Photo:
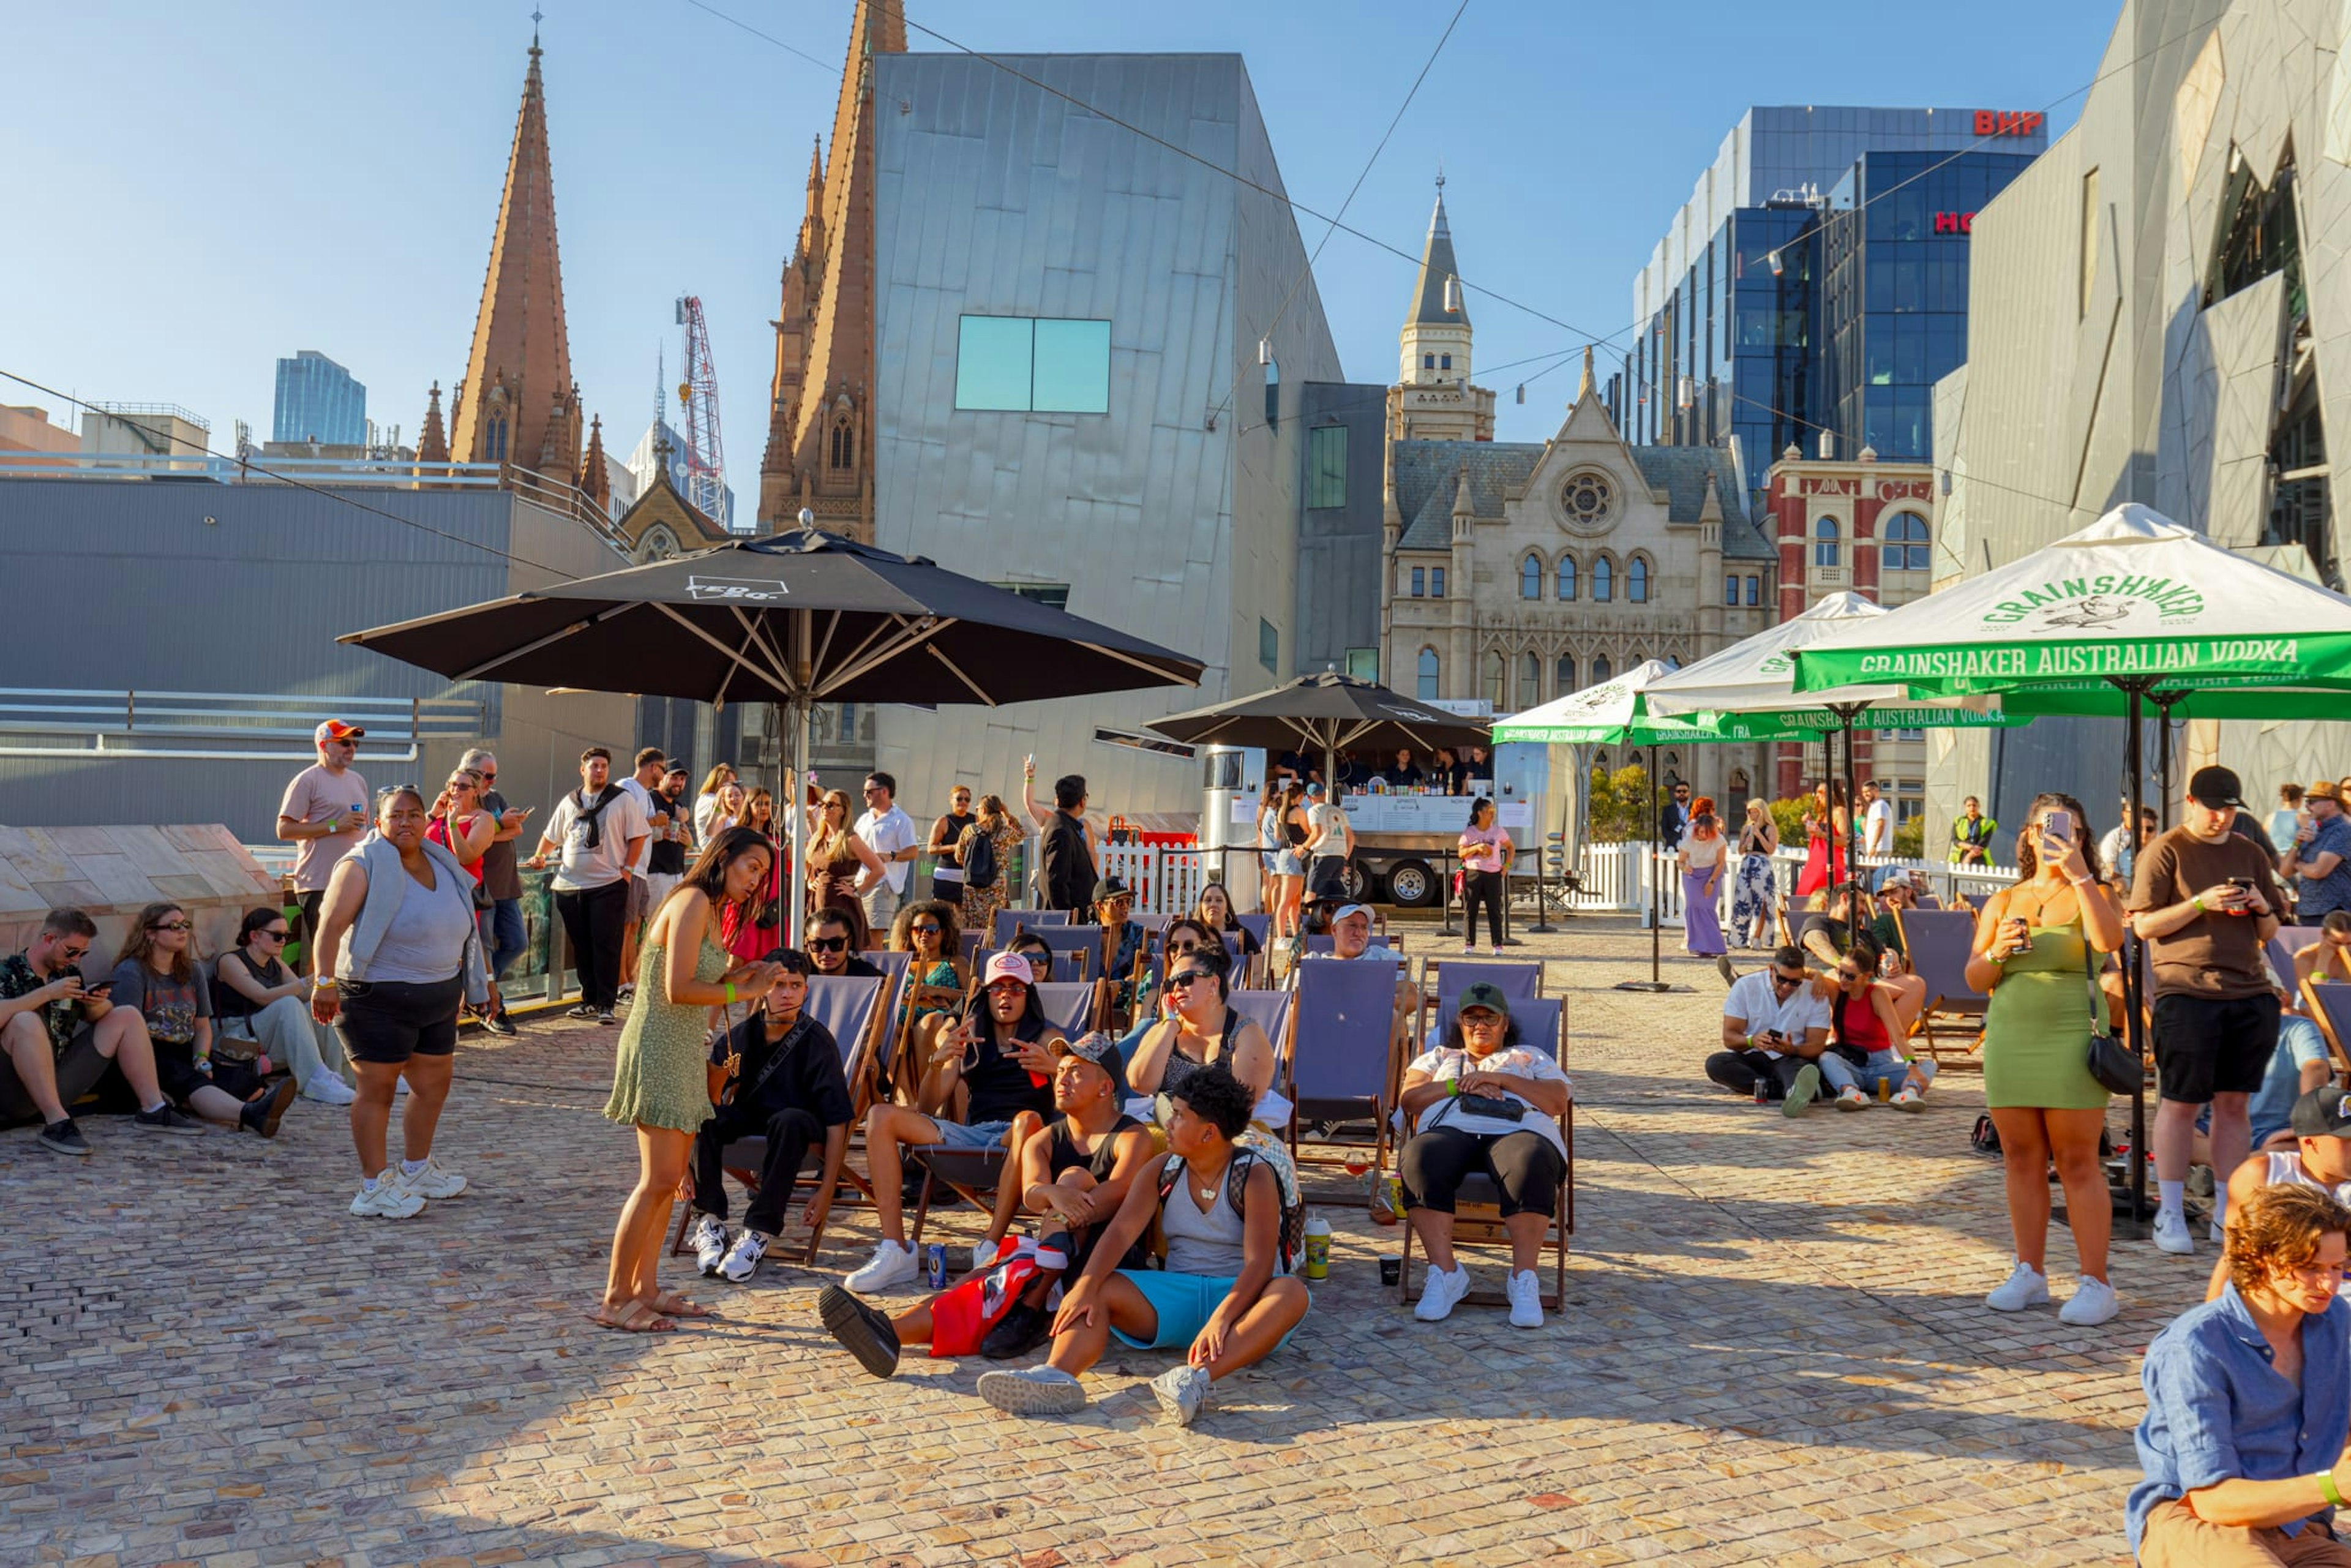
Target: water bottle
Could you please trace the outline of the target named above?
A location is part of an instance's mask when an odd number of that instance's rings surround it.
[[[1328,1278],[1331,1233],[1330,1223],[1317,1212],[1310,1215],[1305,1226],[1303,1276],[1309,1280],[1321,1281]]]

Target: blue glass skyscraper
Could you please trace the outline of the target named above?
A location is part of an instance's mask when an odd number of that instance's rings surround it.
[[[277,360],[272,440],[280,443],[317,442],[329,445],[360,445],[366,439],[365,389],[344,367],[312,350]]]

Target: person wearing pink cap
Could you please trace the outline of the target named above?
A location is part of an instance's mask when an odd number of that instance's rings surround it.
[[[370,819],[370,793],[366,780],[350,767],[364,729],[337,719],[318,724],[313,737],[319,761],[294,777],[284,794],[275,827],[277,838],[298,845],[293,880],[304,915],[305,930],[316,937],[321,904],[333,867],[365,837]]]
[[[913,1246],[904,1237],[902,1148],[933,1146],[974,1150],[1012,1150],[1035,1134],[1052,1113],[1053,1049],[1061,1038],[1043,1014],[1027,962],[1010,954],[998,954],[987,962],[981,995],[944,1034],[930,1063],[919,1064],[921,1087],[915,1107],[877,1103],[866,1116],[866,1145],[880,1235],[872,1258],[845,1279],[844,1287],[857,1294],[870,1294],[914,1281],[919,1273]],[[960,1123],[925,1113],[925,1108],[945,1110],[961,1100],[965,1112]]]

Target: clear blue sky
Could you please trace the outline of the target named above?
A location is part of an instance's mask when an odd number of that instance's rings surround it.
[[[462,375],[526,62],[531,0],[412,0],[402,6],[78,0],[15,9],[10,20],[11,236],[0,245],[0,365],[93,400],[180,402],[208,417],[223,449],[238,417],[267,437],[277,356],[316,348],[368,385],[370,416],[414,438],[429,383]],[[1346,218],[1416,255],[1440,159],[1482,367],[1575,345],[1581,339],[1479,295],[1484,284],[1601,337],[1628,327],[1631,279],[1739,114],[1751,102],[2043,109],[2095,76],[2116,15],[2110,5],[1980,0],[1968,6],[1888,6],[1872,0],[1651,5],[1474,0]],[[811,138],[830,126],[852,0],[711,0],[721,10],[805,47],[820,68],[679,0],[542,0],[555,183],[575,375],[623,454],[652,416],[658,345],[678,375],[674,296],[703,297],[720,371],[728,465],[738,497],[756,492],[779,267],[799,222]],[[1342,201],[1452,12],[1449,2],[1205,0],[1173,8],[1119,0],[909,0],[913,18],[981,51],[1238,51],[1244,55],[1291,197],[1328,214]],[[1413,278],[1410,264],[1342,233],[1322,253],[1319,289],[1350,379],[1387,382]],[[1575,386],[1572,362],[1510,401],[1519,371],[1497,373],[1504,439],[1541,439]],[[2079,96],[2054,106],[2052,133],[2073,123]],[[47,401],[0,381],[0,402]],[[1323,228],[1300,219],[1310,252]]]

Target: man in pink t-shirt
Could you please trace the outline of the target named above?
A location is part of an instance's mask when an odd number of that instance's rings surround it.
[[[319,907],[335,863],[366,834],[369,820],[369,791],[365,779],[350,768],[364,729],[340,721],[328,719],[318,726],[313,736],[319,761],[295,776],[286,789],[276,824],[277,837],[299,845],[292,881],[299,894],[307,930],[316,932]]]

